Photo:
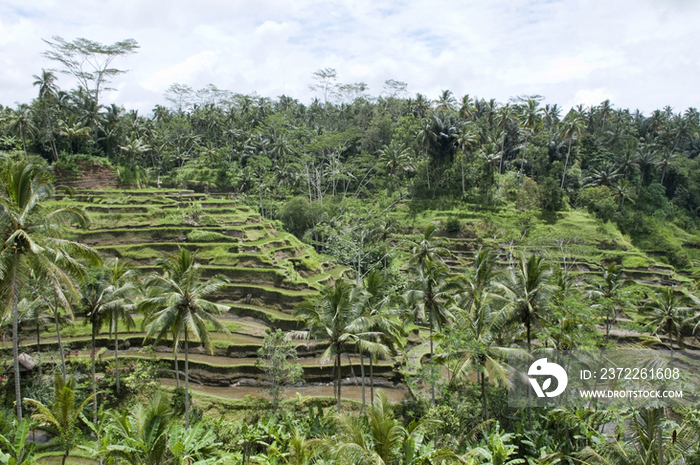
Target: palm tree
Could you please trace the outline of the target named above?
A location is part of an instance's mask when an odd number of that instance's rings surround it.
[[[428,189],[430,189],[430,182],[429,165],[430,159],[429,148],[431,143],[437,139],[437,134],[432,130],[432,125],[429,119],[423,118],[420,122],[420,128],[416,134],[416,138],[420,145],[422,145],[425,149],[426,176]]]
[[[380,164],[389,168],[389,176],[396,182],[400,198],[404,198],[401,189],[400,175],[401,171],[411,171],[413,168],[410,150],[409,150],[402,144],[393,139],[389,145],[385,145],[383,149],[379,150],[379,157],[377,161]]]
[[[617,301],[617,297],[623,286],[629,283],[628,279],[623,281],[622,276],[625,268],[613,262],[603,269],[603,274],[602,279],[589,286],[588,295],[596,299],[603,298],[605,302],[594,304],[604,310],[606,335],[605,340],[607,341],[611,330],[616,321],[617,309],[616,310]],[[610,305],[613,307],[606,310],[605,305]]]
[[[147,331],[145,339],[154,337],[156,342],[162,340],[170,331],[177,335],[175,339],[184,338],[185,360],[185,426],[189,429],[189,347],[190,335],[201,342],[204,348],[213,354],[211,334],[206,324],[210,324],[216,331],[230,332],[211,314],[220,314],[226,311],[227,307],[206,300],[208,296],[223,289],[227,282],[225,277],[219,276],[200,282],[202,269],[187,249],[181,248],[178,254],[156,261],[163,270],[163,275],[152,275],[145,284],[156,294],[141,301],[138,305],[138,310],[146,314]]]
[[[387,276],[375,268],[366,275],[361,286],[357,286],[352,292],[351,297],[358,317],[354,326],[359,334],[363,334],[362,338],[357,340],[357,347],[360,351],[362,376],[362,389],[363,411],[365,410],[365,387],[364,356],[365,352],[369,352],[370,358],[370,398],[374,399],[373,360],[377,355],[385,357],[393,350],[394,343],[402,336],[403,330],[402,325],[396,321],[399,312],[391,306],[390,292]]]
[[[47,312],[47,308],[40,296],[30,301],[25,298],[18,302],[18,310],[20,322],[22,324],[26,323],[34,327],[36,334],[39,377],[41,378],[42,368],[40,356],[41,356],[41,339],[40,337],[42,328],[50,323],[50,316]]]
[[[77,442],[78,434],[78,419],[89,402],[94,398],[95,394],[90,395],[78,406],[76,402],[77,383],[75,378],[64,379],[57,371],[54,377],[54,389],[55,394],[54,401],[49,409],[36,399],[23,399],[37,408],[38,413],[32,415],[32,419],[38,421],[41,426],[46,426],[56,431],[63,451],[62,464],[65,464],[70,452]]]
[[[665,334],[671,341],[675,340],[680,350],[684,350],[684,340],[682,332],[685,327],[689,325],[695,315],[693,309],[689,306],[690,302],[684,294],[678,294],[674,288],[670,287],[664,287],[658,292],[656,292],[652,300],[643,306],[642,311],[647,314],[647,328],[652,330],[652,335],[658,337],[659,332]]]
[[[572,109],[565,117],[560,126],[559,134],[562,140],[568,143],[568,149],[560,188],[562,188],[563,190],[566,177],[566,172],[568,167],[572,144],[574,140],[578,139],[585,129],[585,120],[579,113]]]
[[[20,379],[18,356],[18,305],[20,290],[25,287],[31,273],[54,289],[56,300],[61,302],[66,309],[70,307],[68,297],[79,295],[79,291],[72,276],[84,277],[84,270],[75,258],[84,258],[96,264],[100,261],[98,254],[90,247],[62,238],[62,226],[71,223],[76,223],[83,227],[87,226],[87,217],[82,209],[72,206],[57,208],[48,208],[45,201],[52,197],[53,189],[47,169],[21,161],[7,161],[0,168],[0,228],[5,239],[0,252],[0,268],[4,273],[0,286],[7,308],[12,310],[13,320],[13,352],[15,375],[15,393],[18,422],[22,417]]]
[[[662,167],[662,173],[660,183],[663,184],[667,170],[669,166],[674,166],[677,162],[678,157],[679,159],[679,154],[675,152],[664,150],[662,154],[657,163],[657,167],[658,166]]]
[[[411,242],[411,257],[409,260],[409,264],[414,265],[418,265],[421,269],[425,269],[427,261],[430,261],[434,263],[443,263],[439,255],[448,252],[445,248],[440,246],[438,241],[435,240],[435,233],[437,232],[437,228],[434,224],[430,224],[425,229],[421,240]]]
[[[507,302],[507,306],[512,313],[512,318],[518,320],[525,325],[526,330],[527,348],[531,350],[531,333],[532,327],[540,323],[544,317],[543,313],[550,298],[556,290],[556,286],[550,283],[552,272],[541,256],[531,255],[527,258],[522,252],[517,259],[515,268],[510,270],[503,281],[495,284],[501,291]]]
[[[120,392],[118,361],[118,326],[120,318],[125,324],[129,330],[135,326],[129,311],[128,297],[136,290],[130,281],[134,276],[134,271],[128,271],[116,258],[112,265],[103,271],[99,277],[86,285],[83,295],[82,302],[87,318],[86,323],[91,324],[91,361],[92,385],[93,393],[96,394],[95,371],[95,339],[101,328],[105,323],[115,331],[115,367],[116,391],[118,396]],[[95,398],[93,423],[97,421],[97,398]]]
[[[104,317],[104,321],[108,323],[110,329],[110,333],[114,331],[115,372],[116,390],[117,397],[120,395],[120,379],[118,353],[119,349],[118,335],[119,331],[119,322],[123,323],[127,331],[134,329],[135,325],[134,321],[131,315],[131,311],[134,307],[130,299],[137,294],[138,290],[135,282],[137,278],[136,273],[133,269],[129,269],[116,258],[108,269],[104,278],[107,285],[105,291],[106,297],[103,308]]]
[[[133,464],[157,465],[164,463],[167,453],[168,433],[172,419],[172,412],[166,398],[159,391],[146,406],[139,403],[134,410],[130,412],[126,410],[121,412],[113,411],[108,413],[112,420],[108,431],[111,438],[111,444],[107,446],[108,454],[116,459],[121,459]]]
[[[21,137],[22,141],[22,145],[25,155],[25,160],[28,160],[28,156],[26,144],[26,137],[27,133],[33,134],[37,132],[37,128],[32,121],[32,116],[30,107],[25,104],[17,105],[17,109],[11,114],[9,129]]]
[[[412,270],[416,277],[411,289],[406,293],[405,300],[412,309],[417,320],[428,321],[429,327],[429,333],[431,364],[434,360],[434,339],[433,335],[435,328],[439,329],[453,318],[449,309],[452,298],[450,293],[459,288],[458,283],[452,280],[448,268],[444,265],[433,262],[430,258],[426,258],[422,265],[418,263]],[[431,401],[435,402],[435,383],[431,378]]]
[[[462,191],[463,197],[466,193],[464,167],[464,160],[467,148],[470,148],[479,141],[479,136],[469,123],[465,123],[460,126],[459,132],[451,135],[455,138],[455,143],[461,148],[460,155],[461,174],[462,182]]]
[[[316,303],[305,301],[294,308],[294,315],[306,322],[309,327],[308,331],[297,331],[293,333],[294,337],[306,339],[319,339],[328,341],[328,347],[321,356],[321,364],[334,359],[335,389],[337,400],[337,412],[341,412],[341,356],[347,349],[349,344],[355,342],[358,337],[352,330],[357,328],[353,326],[358,316],[357,308],[353,306],[351,295],[352,288],[346,280],[338,279],[333,286],[327,286],[322,289],[320,301]]]
[[[481,385],[484,418],[488,419],[488,405],[486,391],[487,377],[503,384],[508,384],[508,367],[502,361],[509,353],[517,349],[506,348],[499,345],[499,340],[510,317],[507,307],[498,308],[494,301],[494,296],[487,292],[479,292],[470,301],[468,306],[463,308],[457,307],[453,310],[456,320],[455,325],[467,340],[466,348],[448,354],[447,359],[457,360],[454,370],[454,380],[464,380],[471,373],[476,372]]]

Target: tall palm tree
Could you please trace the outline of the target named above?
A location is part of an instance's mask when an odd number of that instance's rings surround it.
[[[452,298],[452,292],[459,288],[459,284],[451,278],[448,268],[427,258],[422,266],[418,263],[412,270],[416,277],[412,284],[412,288],[406,293],[405,300],[412,309],[416,318],[428,322],[430,347],[431,364],[434,360],[434,332],[436,328],[440,330],[443,325],[452,320],[453,317],[449,309]],[[435,403],[435,383],[431,378],[431,401]]]
[[[391,305],[391,296],[387,276],[375,268],[368,273],[363,280],[362,286],[358,286],[352,291],[351,298],[358,317],[354,323],[358,333],[363,333],[362,337],[356,341],[361,355],[363,411],[365,410],[365,387],[364,356],[365,352],[369,352],[370,358],[370,399],[374,397],[373,359],[378,356],[386,357],[391,350],[392,353],[394,344],[403,334],[403,329],[401,324],[397,322],[398,316],[398,310]]]
[[[206,281],[200,281],[202,269],[187,249],[181,248],[178,254],[156,261],[163,271],[163,275],[152,275],[145,285],[152,290],[153,294],[139,302],[138,310],[146,314],[147,331],[145,339],[153,338],[157,341],[162,340],[170,331],[177,335],[177,340],[184,336],[185,362],[185,427],[189,428],[189,348],[190,334],[195,339],[201,341],[203,347],[213,354],[211,334],[206,324],[210,324],[215,330],[229,333],[228,329],[212,315],[224,313],[228,308],[206,300],[209,296],[223,289],[227,282],[225,277],[219,276],[211,278]]]
[[[643,306],[642,312],[647,314],[647,323],[646,327],[651,330],[653,335],[658,337],[658,333],[664,333],[672,342],[674,339],[680,350],[684,350],[684,344],[683,329],[689,325],[695,315],[694,310],[689,306],[690,302],[685,294],[678,294],[674,288],[670,287],[664,287],[658,292],[656,292],[652,300]]]
[[[401,181],[400,179],[402,171],[411,171],[413,167],[410,150],[406,148],[403,144],[393,139],[388,146],[386,145],[378,152],[379,156],[377,162],[382,165],[386,166],[389,170],[389,175],[396,183],[399,193],[400,198],[404,198],[401,189]]]
[[[134,328],[134,322],[129,312],[130,304],[127,299],[135,292],[134,284],[129,280],[134,278],[134,272],[128,270],[116,260],[94,280],[86,285],[83,293],[82,304],[87,317],[86,324],[91,324],[91,362],[92,384],[93,393],[96,394],[95,368],[95,340],[102,326],[106,324],[115,331],[115,368],[116,390],[118,396],[120,393],[120,387],[118,363],[118,328],[119,320],[123,320],[128,328]],[[97,398],[95,398],[93,423],[97,421]]]
[[[466,155],[466,149],[470,148],[478,142],[479,138],[478,133],[474,130],[472,126],[467,123],[463,123],[459,128],[458,132],[451,135],[455,138],[455,142],[460,148],[460,158],[462,185],[462,191],[463,197],[466,193],[464,167],[464,159]]]
[[[107,298],[103,306],[104,322],[108,324],[110,331],[114,333],[115,370],[116,392],[118,397],[120,394],[120,379],[118,353],[119,345],[118,338],[120,321],[128,331],[134,329],[135,324],[130,312],[134,309],[134,305],[131,299],[138,293],[138,289],[136,285],[136,272],[123,264],[116,258],[106,271],[104,278],[106,286],[105,292]]]
[[[0,253],[0,270],[4,271],[0,287],[7,309],[11,309],[13,321],[13,349],[16,405],[18,422],[22,417],[20,378],[18,355],[18,305],[20,290],[25,287],[31,274],[47,283],[54,290],[56,300],[66,308],[70,308],[69,297],[79,295],[79,290],[72,276],[84,277],[84,270],[76,258],[84,258],[96,264],[100,261],[99,255],[90,247],[62,238],[62,228],[68,224],[75,223],[83,227],[87,226],[87,217],[82,209],[72,206],[57,208],[47,207],[46,201],[52,197],[53,191],[48,169],[24,162],[7,160],[0,167],[0,230],[4,239]]]
[[[566,116],[560,125],[559,135],[563,141],[568,142],[568,149],[560,188],[563,189],[566,177],[566,172],[568,168],[571,150],[571,148],[573,141],[578,139],[585,129],[585,120],[579,113],[572,109]]]
[[[26,137],[27,133],[34,134],[38,131],[32,120],[32,115],[31,108],[25,104],[17,105],[17,109],[11,114],[9,129],[20,136],[22,141],[22,145],[25,155],[25,160],[28,160],[28,155],[26,141]]]
[[[544,317],[544,311],[550,298],[556,290],[556,286],[550,283],[552,272],[549,266],[544,261],[543,257],[534,254],[527,257],[521,252],[516,261],[515,268],[511,269],[502,282],[496,283],[496,287],[500,290],[503,296],[507,301],[507,306],[511,312],[512,319],[518,320],[525,325],[526,332],[527,348],[531,350],[531,331],[533,326],[540,324]]]
[[[305,331],[297,331],[293,333],[294,337],[306,339],[319,339],[328,341],[328,347],[321,356],[321,363],[334,360],[335,390],[337,398],[337,412],[341,412],[341,357],[351,343],[355,342],[359,336],[352,331],[356,328],[355,322],[358,316],[358,309],[354,306],[351,298],[352,294],[352,289],[349,283],[339,278],[333,286],[327,286],[322,289],[320,300],[316,303],[305,301],[294,308],[294,315],[307,323],[309,329]]]
[[[467,307],[455,307],[452,312],[455,316],[456,321],[455,326],[466,338],[466,348],[449,353],[447,357],[456,361],[453,380],[463,380],[471,373],[476,372],[481,385],[482,397],[482,406],[485,420],[489,417],[486,391],[487,377],[501,384],[508,384],[507,366],[503,361],[511,351],[518,350],[501,346],[499,343],[502,333],[510,318],[508,308],[496,304],[494,295],[488,292],[478,292],[469,302]]]
[[[434,224],[430,224],[425,228],[422,238],[418,241],[411,241],[411,257],[409,260],[409,265],[418,265],[421,269],[425,269],[427,261],[430,261],[437,264],[442,263],[441,254],[447,253],[446,249],[440,245],[440,241],[435,238],[437,228]]]

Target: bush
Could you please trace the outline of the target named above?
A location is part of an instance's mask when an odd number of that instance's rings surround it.
[[[617,209],[617,206],[614,200],[614,193],[606,186],[598,186],[596,187],[587,188],[582,190],[579,196],[579,204],[587,209],[591,214],[595,214],[597,218],[601,218],[605,221],[611,220]]]
[[[524,177],[517,195],[516,208],[520,210],[529,210],[537,208],[540,203],[540,192],[538,184],[535,181],[528,177]]]
[[[297,196],[288,201],[277,217],[282,223],[287,231],[293,234],[300,239],[303,237],[305,232],[313,226],[319,216],[316,206],[311,204],[305,197]]]
[[[448,218],[443,224],[443,228],[446,232],[451,233],[455,233],[460,231],[461,229],[461,225],[460,220],[456,217],[452,217]]]

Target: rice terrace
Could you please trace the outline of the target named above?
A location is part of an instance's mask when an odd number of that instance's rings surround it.
[[[266,97],[207,86],[197,90],[185,84],[171,84],[150,113],[108,102],[108,84],[117,85],[127,71],[113,67],[142,52],[134,38],[106,45],[86,39],[67,40],[57,36],[45,40],[41,56],[57,68],[33,75],[34,99],[0,108],[0,294],[3,298],[0,383],[0,463],[5,464],[467,464],[700,464],[700,410],[697,402],[700,349],[700,112],[668,107],[646,113],[616,106],[611,100],[565,108],[538,95],[522,95],[505,102],[442,90],[438,95],[408,94],[407,83],[387,78],[381,92],[372,93],[364,82],[343,83],[335,68],[321,68],[307,76],[315,96],[308,104],[293,96]],[[660,394],[638,404],[577,396],[580,389],[685,393],[672,401]],[[60,74],[78,83],[71,88],[59,88]],[[600,366],[582,354],[603,354]]]

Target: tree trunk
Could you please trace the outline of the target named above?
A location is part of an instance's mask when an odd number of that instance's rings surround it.
[[[188,333],[186,329],[185,334],[185,428],[188,429],[189,427],[189,388],[188,353]]]
[[[464,147],[462,150],[462,155],[460,159],[461,169],[462,187],[462,191],[463,197],[466,193],[465,184],[464,165]]]
[[[119,348],[118,341],[118,321],[115,317],[114,326],[114,331],[115,337],[114,341],[115,361],[115,370],[116,392],[118,398],[120,394],[120,378],[118,360],[118,352]]]
[[[430,361],[431,367],[430,371],[431,377],[431,399],[433,406],[435,403],[435,385],[433,377],[433,369],[434,355],[433,332],[433,320],[431,316],[430,321],[430,355],[431,353]]]
[[[563,170],[562,180],[560,188],[563,189],[565,181],[567,168],[568,168],[568,163],[570,155],[571,149],[571,140],[570,140],[566,159],[565,163],[564,172]]]
[[[374,394],[373,373],[373,356],[370,352],[369,357],[370,378],[370,396],[373,403],[374,400]]]
[[[341,360],[341,352],[339,346],[338,351],[336,358],[337,360],[337,366],[338,368],[336,373],[337,395],[337,409],[339,415],[341,411],[341,383],[342,379],[341,374],[341,369],[340,369],[342,361]]]
[[[482,371],[481,376],[482,399],[483,408],[484,412],[484,417],[486,421],[489,417],[487,400],[486,389],[485,377],[485,373],[486,372]]]
[[[364,351],[361,350],[360,353],[361,370],[362,386],[362,413],[364,414],[366,410],[365,386],[365,378],[364,355]]]
[[[176,385],[178,388],[182,386],[180,384],[179,369],[178,356],[177,351],[175,346],[174,348],[174,353],[173,351],[174,356],[174,360],[176,379]],[[175,341],[172,342],[175,344]]]
[[[93,400],[93,422],[96,426],[97,422],[98,407],[96,384],[95,342],[96,338],[96,324],[94,312],[91,319],[92,326],[91,337],[91,371],[92,393],[94,397]]]
[[[41,355],[40,336],[40,326],[37,318],[37,353],[39,378],[41,381],[42,375]]]
[[[12,306],[13,318],[12,322],[13,328],[13,358],[14,364],[15,384],[16,409],[18,424],[22,419],[22,403],[20,377],[19,358],[18,360],[19,352],[18,346],[19,342],[18,321],[18,293],[16,277],[16,266],[13,267],[12,284]],[[15,259],[18,260],[18,253],[15,251]]]
[[[65,356],[63,346],[61,340],[59,323],[58,318],[58,308],[57,295],[55,296],[54,319],[55,325],[57,333],[57,339],[59,351],[61,359],[62,372],[63,378],[65,384],[67,373],[66,369]]]

